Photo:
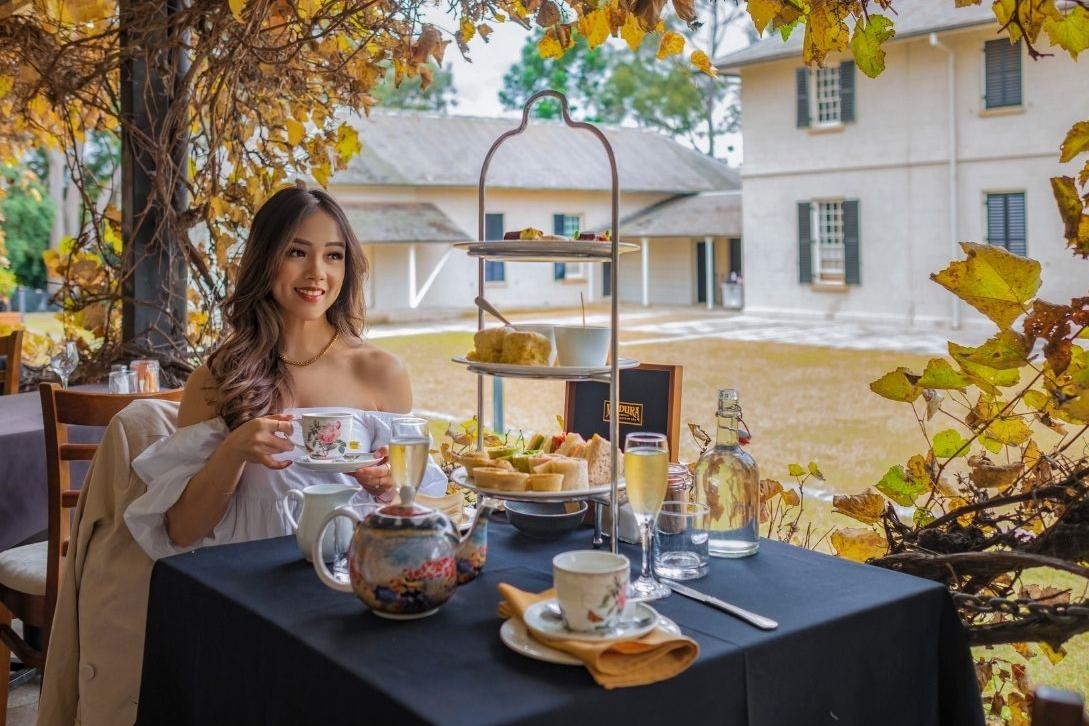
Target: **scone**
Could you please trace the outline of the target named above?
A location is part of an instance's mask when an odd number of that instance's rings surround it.
[[[504,337],[499,362],[507,364],[547,366],[551,353],[551,344],[547,338],[539,333],[526,331],[514,331],[509,333]]]
[[[466,356],[469,360],[481,362],[499,362],[503,351],[505,338],[511,332],[511,328],[503,327],[481,329],[474,336],[474,349]]]

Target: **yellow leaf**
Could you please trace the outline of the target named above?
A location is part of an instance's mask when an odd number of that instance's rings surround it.
[[[329,162],[325,160],[311,168],[311,173],[316,181],[325,189],[328,185],[328,181],[331,174],[331,170]]]
[[[544,59],[553,58],[557,59],[562,58],[565,52],[564,48],[556,38],[553,33],[549,32],[542,37],[537,46],[540,57]]]
[[[684,37],[672,31],[667,31],[662,36],[656,56],[659,61],[669,57],[681,53],[685,44]]]
[[[1084,256],[1089,256],[1089,218],[1084,213],[1084,205],[1072,178],[1064,176],[1051,178],[1053,193],[1059,207],[1060,214],[1065,225],[1064,234],[1069,246],[1078,254]]]
[[[477,31],[480,36],[487,42],[488,37],[493,31],[490,25],[482,24],[477,27]]]
[[[578,22],[579,32],[587,38],[588,47],[592,50],[605,42],[610,33],[608,9],[599,9],[585,14],[580,17]]]
[[[990,437],[1004,444],[1011,445],[1020,445],[1031,437],[1032,432],[1029,426],[1020,418],[998,419],[987,426],[987,432]]]
[[[349,123],[342,123],[337,130],[337,136],[336,149],[339,157],[343,162],[347,162],[359,153],[362,149],[362,145],[359,140],[358,133]]]
[[[1038,645],[1040,649],[1048,658],[1052,665],[1055,665],[1064,659],[1067,654],[1065,648],[1060,646],[1057,650],[1054,649],[1045,642],[1040,642]]]
[[[753,21],[755,27],[758,34],[762,34],[765,28],[775,20],[783,10],[783,0],[750,0],[747,4],[747,9]]]
[[[469,18],[463,17],[460,22],[459,31],[460,37],[462,42],[465,43],[472,39],[476,31],[476,27]]]
[[[626,15],[624,23],[621,30],[621,37],[628,45],[631,51],[636,51],[640,46],[646,34],[641,25],[636,15],[630,13]]]
[[[711,77],[717,77],[718,73],[718,69],[713,65],[709,56],[702,50],[697,50],[692,53],[690,58],[692,65],[703,73]]]
[[[782,492],[781,499],[786,506],[800,506],[800,497],[796,489],[787,489]]]
[[[246,0],[228,0],[229,8],[232,14],[239,23],[243,21],[242,13],[245,1]]]
[[[865,492],[855,495],[837,495],[833,497],[833,511],[867,524],[871,524],[879,520],[884,510],[886,499],[879,494],[867,488]]]
[[[805,475],[806,471],[803,467],[798,464],[788,464],[788,472],[790,476],[801,477]]]
[[[289,145],[296,146],[301,142],[305,135],[305,127],[295,119],[291,118],[286,120],[286,128]]]
[[[1070,161],[1079,154],[1089,150],[1089,121],[1079,121],[1073,125],[1067,134],[1060,148],[1060,162],[1065,163]],[[3,80],[0,76],[0,96],[3,96]]]
[[[922,393],[922,389],[918,386],[919,377],[905,368],[901,367],[886,374],[879,379],[870,383],[869,387],[874,393],[891,400],[905,402],[912,402]]]
[[[296,9],[300,18],[307,20],[317,13],[320,9],[322,4],[322,0],[296,0]]]
[[[2,99],[12,88],[14,84],[14,78],[11,76],[0,74],[0,99]]]
[[[851,49],[858,68],[869,77],[876,78],[885,68],[885,52],[881,45],[895,35],[891,20],[886,17],[874,14],[869,16],[868,22],[861,18],[856,22],[853,36],[850,43]]]
[[[1049,17],[1043,22],[1043,27],[1053,45],[1057,45],[1067,51],[1072,58],[1076,60],[1080,52],[1089,48],[1089,10],[1081,6],[1075,6],[1059,17]]]
[[[815,461],[810,461],[807,467],[809,474],[822,481],[826,480],[823,473]]]
[[[824,3],[813,7],[807,18],[805,34],[803,40],[803,60],[808,64],[821,64],[829,52],[838,52],[846,49],[849,41],[849,29],[839,13],[838,3]]]
[[[887,551],[887,542],[882,535],[869,528],[845,528],[832,533],[830,540],[837,555],[858,562],[865,562],[870,559],[883,556]]]
[[[967,260],[952,262],[946,269],[931,275],[931,279],[943,286],[996,323],[1003,330],[1008,329],[1025,310],[1026,303],[1032,299],[1040,286],[1040,265],[1037,261],[1024,258],[996,246],[965,242],[960,245],[967,255]]]

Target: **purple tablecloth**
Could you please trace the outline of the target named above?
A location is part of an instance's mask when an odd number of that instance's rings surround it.
[[[0,396],[0,551],[40,538],[47,526],[47,487],[44,430],[39,392]],[[103,429],[96,427],[74,427],[69,427],[69,441],[77,443],[95,443],[101,440]],[[90,462],[74,462],[71,466],[71,479],[73,488],[80,488]],[[79,389],[105,391],[103,385],[73,387]]]

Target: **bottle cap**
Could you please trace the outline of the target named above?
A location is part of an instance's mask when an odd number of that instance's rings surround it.
[[[732,408],[739,408],[739,399],[737,389],[719,389],[718,407],[720,411],[723,411]]]

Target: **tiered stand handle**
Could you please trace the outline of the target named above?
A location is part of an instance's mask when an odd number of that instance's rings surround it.
[[[614,152],[604,133],[591,123],[574,121],[569,114],[568,102],[565,95],[555,90],[543,90],[530,97],[524,106],[520,126],[504,133],[490,146],[481,168],[478,187],[478,242],[485,242],[485,189],[487,172],[494,154],[505,141],[524,132],[528,125],[530,108],[539,100],[550,96],[560,102],[563,122],[570,128],[587,130],[601,141],[609,162],[611,177],[611,254],[610,277],[611,303],[610,422],[610,456],[611,478],[610,504],[611,520],[610,544],[612,552],[617,552],[619,544],[618,454],[619,448],[619,407],[618,330],[619,204],[618,174]],[[483,375],[477,374],[477,448],[483,450]],[[485,257],[478,257],[478,295],[484,297],[484,279]],[[483,328],[483,311],[478,308],[478,330]]]

